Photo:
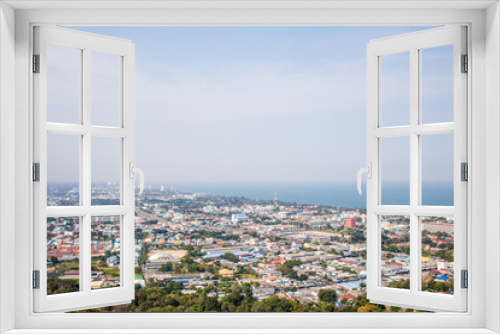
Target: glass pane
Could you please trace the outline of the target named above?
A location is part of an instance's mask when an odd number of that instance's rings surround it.
[[[80,221],[78,217],[49,217],[47,220],[47,294],[50,295],[72,292],[76,292],[80,290],[79,262],[79,223]]]
[[[118,127],[120,126],[121,94],[121,56],[107,54],[96,52],[92,52],[91,59],[91,94],[92,98],[91,107],[91,119],[92,125]]]
[[[52,45],[48,44],[46,52],[47,60],[47,122],[79,124],[80,120],[81,92],[81,50],[72,48]]]
[[[92,137],[92,152],[91,156],[92,162],[92,184],[91,205],[120,205],[121,159],[121,138],[105,137]]]
[[[91,235],[92,239],[91,246],[92,261],[91,280],[91,289],[100,289],[120,286],[120,259],[121,255],[120,248],[120,216],[93,216],[91,223]]]
[[[80,136],[75,135],[53,134],[47,134],[47,206],[76,206],[80,205],[79,196],[80,162]]]
[[[453,268],[454,260],[454,218],[450,217],[421,217],[422,243],[422,291],[451,294],[453,294],[454,282],[454,272]]]
[[[381,139],[381,205],[410,205],[410,161],[409,137],[390,137]]]
[[[453,181],[454,177],[453,162],[454,156],[453,152],[454,144],[454,134],[437,134],[435,135],[425,135],[421,136],[422,174],[422,205],[443,206],[454,206],[454,185]]]
[[[381,216],[381,286],[395,288],[406,289],[410,289],[410,216]]]
[[[380,79],[381,119],[381,127],[401,126],[410,124],[410,59],[409,52],[381,56],[380,67]]]
[[[453,45],[439,47],[421,50],[421,63],[422,69],[421,75],[422,123],[430,123],[453,122],[454,118],[454,103],[453,96],[454,83],[453,68],[454,64],[453,60]]]

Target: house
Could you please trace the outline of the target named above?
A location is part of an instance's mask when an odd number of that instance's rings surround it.
[[[134,284],[137,285],[138,285],[142,287],[143,288],[145,288],[146,284],[145,280],[143,276],[139,274],[137,274],[135,275]]]
[[[115,256],[111,256],[106,259],[106,262],[109,267],[113,267],[114,266],[119,265],[119,261],[117,257]]]
[[[219,275],[223,277],[233,278],[234,274],[234,272],[233,271],[229,269],[223,269],[225,268],[218,270]]]

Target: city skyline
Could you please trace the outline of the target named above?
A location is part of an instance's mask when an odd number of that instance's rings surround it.
[[[365,209],[344,208],[288,203],[275,198],[271,200],[254,200],[236,197],[186,193],[164,189],[151,189],[147,188],[143,194],[137,197],[135,214],[135,299],[129,304],[86,310],[93,312],[369,312],[415,312],[411,309],[371,304],[366,295],[367,277],[367,225],[374,222],[368,221]],[[80,222],[78,217],[48,217],[47,225],[47,295],[62,294],[80,291],[80,255]],[[454,217],[421,217],[421,235],[422,241],[420,275],[422,280],[421,291],[454,295]],[[91,235],[91,247],[84,250],[91,253],[91,290],[119,287],[122,283],[121,264],[123,257],[121,220],[119,216],[92,216]],[[388,288],[410,289],[410,217],[398,215],[380,216],[380,284]],[[95,205],[110,205],[118,195],[116,188],[96,188]],[[49,205],[68,205],[75,197],[75,193],[61,189],[48,195]]]

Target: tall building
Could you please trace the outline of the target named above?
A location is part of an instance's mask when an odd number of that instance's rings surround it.
[[[354,229],[356,228],[356,218],[346,218],[345,226],[349,228]]]

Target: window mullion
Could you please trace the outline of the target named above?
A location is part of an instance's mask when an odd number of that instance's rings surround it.
[[[80,245],[80,259],[82,260],[80,278],[82,282],[83,291],[87,293],[91,292],[91,215],[89,210],[83,217]],[[91,51],[88,47],[83,50],[82,73],[82,125],[90,129],[91,123]],[[89,130],[87,133],[82,136],[82,157],[80,165],[82,172],[81,198],[83,199],[83,205],[89,209],[91,205],[91,134]]]
[[[420,79],[419,76],[419,50],[413,47],[410,51],[410,126],[411,130],[410,135],[410,206],[411,210],[410,219],[410,290],[413,294],[418,291],[418,275],[420,268],[420,262],[418,246],[419,233],[418,232],[418,216],[412,211],[420,204],[420,192],[419,190],[420,170],[419,166],[420,160],[419,136],[414,131],[419,122]]]

